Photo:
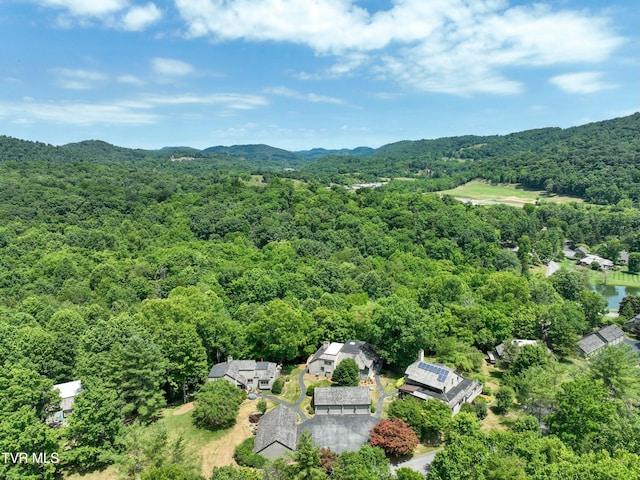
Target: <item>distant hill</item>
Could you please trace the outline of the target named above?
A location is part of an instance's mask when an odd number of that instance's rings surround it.
[[[356,181],[371,181],[387,178],[410,177],[419,181],[398,185],[390,184],[388,188],[422,191],[432,191],[449,189],[473,179],[483,179],[498,183],[520,183],[529,188],[546,190],[551,193],[581,197],[592,203],[615,204],[627,197],[640,205],[640,112],[630,116],[563,129],[559,128],[535,129],[506,135],[449,137],[431,140],[401,141],[382,146],[370,156],[332,155],[319,158],[301,168],[298,173],[301,178],[316,178],[326,182],[349,183]]]
[[[334,149],[314,148],[310,150],[296,151],[295,153],[300,156],[310,159],[315,159],[331,155],[344,155],[367,156],[372,155],[377,150],[363,146],[352,149]]]
[[[260,162],[263,166],[280,167],[291,167],[304,163],[304,159],[292,152],[282,149],[262,144],[251,144],[247,145],[217,146],[206,148],[201,153],[212,153],[225,154],[237,158],[243,158],[251,163]]]
[[[263,144],[218,146],[199,151],[190,147],[166,147],[157,151],[122,148],[97,140],[92,140],[58,146],[0,136],[0,161],[37,160],[51,162],[92,162],[104,164],[156,164],[182,152],[187,156],[198,160],[197,165],[187,168],[216,169],[238,172],[281,175],[286,167],[286,177],[329,183],[348,184],[386,179],[410,178],[413,182],[392,182],[384,188],[420,192],[446,190],[474,179],[482,179],[497,183],[521,183],[524,187],[583,198],[592,203],[615,204],[628,198],[640,206],[640,112],[630,116],[568,128],[542,128],[504,135],[478,136],[471,135],[414,141],[407,140],[391,143],[374,150],[368,147],[332,150],[322,148],[293,152]]]
[[[186,146],[166,146],[157,151],[179,152],[200,152],[200,150],[192,147]]]

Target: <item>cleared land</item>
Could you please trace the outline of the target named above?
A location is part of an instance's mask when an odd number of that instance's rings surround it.
[[[636,275],[630,274],[624,271],[610,271],[605,273],[600,271],[589,271],[589,284],[594,285],[600,285],[604,284],[611,285],[636,287],[640,287],[640,275]]]
[[[527,190],[523,188],[518,184],[501,184],[495,185],[479,180],[474,180],[453,189],[437,192],[439,193],[453,196],[462,201],[480,205],[493,204],[505,204],[513,206],[522,206],[528,203],[534,203],[539,200],[559,203],[580,202],[584,202],[580,198],[548,194],[544,191],[538,190]]]

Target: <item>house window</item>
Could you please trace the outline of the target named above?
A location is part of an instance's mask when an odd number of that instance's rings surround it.
[[[329,360],[324,360],[324,365],[332,365],[333,363],[333,361]]]

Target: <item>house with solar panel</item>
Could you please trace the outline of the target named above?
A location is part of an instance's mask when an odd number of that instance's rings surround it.
[[[276,363],[272,362],[249,360],[235,360],[229,356],[226,362],[215,364],[210,371],[207,381],[211,381],[221,379],[226,379],[242,389],[250,390],[254,389],[265,390],[271,389],[275,380],[280,375],[280,368]]]
[[[425,362],[423,349],[419,351],[418,360],[407,367],[405,371],[405,382],[399,390],[401,395],[410,395],[423,400],[436,399],[450,406],[453,416],[459,412],[463,403],[471,403],[482,391],[482,384],[462,376],[457,373],[452,369],[442,364]]]
[[[373,378],[381,369],[383,361],[372,346],[366,342],[354,340],[349,340],[345,343],[333,342],[334,343],[325,342],[312,357],[308,360],[308,369],[309,373],[319,376],[331,377],[335,369],[342,360],[349,358],[354,359],[359,368],[361,379]]]

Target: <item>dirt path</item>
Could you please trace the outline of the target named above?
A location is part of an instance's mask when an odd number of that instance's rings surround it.
[[[245,439],[252,435],[252,427],[248,420],[249,415],[256,412],[256,402],[252,401],[245,401],[240,408],[236,424],[226,435],[205,445],[200,451],[200,455],[202,460],[202,475],[208,479],[214,466],[235,465],[233,457],[235,448],[238,445]]]
[[[194,402],[190,402],[183,405],[179,408],[174,411],[172,415],[180,415],[188,412],[193,409],[194,404],[192,403]]]

